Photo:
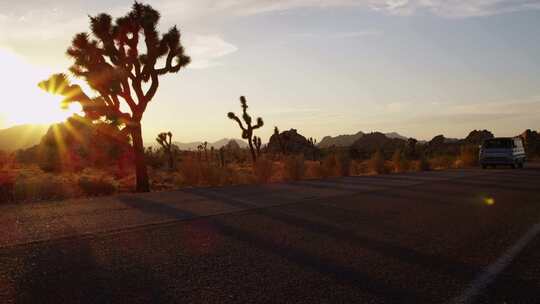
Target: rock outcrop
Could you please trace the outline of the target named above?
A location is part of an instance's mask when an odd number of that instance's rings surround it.
[[[310,159],[315,158],[318,153],[318,149],[307,139],[305,137],[298,133],[296,129],[290,129],[292,130],[285,131],[278,134],[273,134],[270,138],[270,140],[267,146],[267,151],[271,153],[296,154],[303,154],[306,158]]]

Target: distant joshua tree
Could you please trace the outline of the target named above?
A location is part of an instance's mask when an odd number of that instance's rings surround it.
[[[259,156],[261,155],[261,151],[262,141],[260,137],[254,136],[253,139],[257,154],[257,156]]]
[[[274,135],[276,136],[279,146],[281,153],[285,154],[285,150],[283,144],[281,140],[280,132],[277,126],[275,126],[274,129]]]
[[[174,169],[174,155],[172,140],[172,133],[170,132],[166,132],[168,133],[162,132],[164,133],[160,133],[157,137],[156,140],[161,146],[167,155],[169,160],[169,169],[172,170]]]
[[[240,119],[235,113],[231,112],[228,113],[228,118],[237,122],[242,131],[242,138],[248,140],[249,147],[251,152],[253,162],[256,162],[257,157],[254,146],[253,139],[253,131],[260,128],[264,125],[263,119],[259,117],[257,121],[256,125],[252,125],[252,120],[251,116],[247,112],[248,107],[246,98],[243,96],[241,96],[240,99],[243,112],[242,118],[245,123],[245,127]]]
[[[40,83],[40,87],[52,93],[64,96],[63,105],[75,102],[80,103],[87,117],[97,121],[104,117],[109,122],[124,126],[124,130],[131,135],[132,143],[135,159],[137,191],[146,192],[150,190],[148,175],[144,155],[141,121],[148,104],[154,97],[158,89],[160,76],[170,73],[176,73],[190,63],[190,58],[186,55],[180,41],[181,36],[177,27],[172,27],[165,35],[160,35],[156,28],[161,15],[150,6],[135,2],[130,12],[114,21],[110,15],[104,13],[90,19],[91,34],[81,33],[76,35],[66,54],[74,60],[69,72],[82,79],[98,94],[94,97],[87,96],[78,85],[72,85],[64,74],[53,75],[49,80]],[[121,104],[130,109],[130,113],[123,113]],[[163,67],[156,66],[163,61]]]

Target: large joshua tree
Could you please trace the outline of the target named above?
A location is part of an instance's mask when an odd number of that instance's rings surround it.
[[[39,85],[50,92],[65,96],[64,105],[74,102],[80,103],[87,116],[95,120],[104,120],[122,126],[131,136],[135,159],[137,192],[149,192],[149,181],[144,156],[141,122],[144,113],[149,103],[154,97],[158,89],[160,76],[170,73],[176,73],[190,63],[190,59],[185,53],[180,41],[181,34],[175,25],[166,34],[160,35],[157,29],[160,13],[150,6],[135,2],[130,12],[114,21],[110,15],[102,14],[90,18],[91,34],[80,33],[75,36],[67,52],[68,56],[75,61],[69,70],[73,75],[84,80],[95,93],[93,97],[85,94],[79,86],[70,84],[66,76],[62,74],[53,75],[49,80],[43,82]],[[129,113],[123,110],[129,108]]]
[[[251,116],[247,112],[248,107],[246,98],[243,96],[241,96],[240,99],[243,112],[242,118],[245,122],[245,126],[240,119],[235,113],[231,112],[228,113],[228,118],[236,121],[241,129],[242,131],[242,138],[248,140],[249,147],[251,152],[253,162],[256,162],[257,156],[254,148],[253,137],[253,131],[260,128],[264,125],[262,118],[258,117],[255,125],[252,125],[252,120]]]

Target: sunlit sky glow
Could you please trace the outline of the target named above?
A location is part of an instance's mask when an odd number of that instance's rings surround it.
[[[151,140],[161,131],[171,130],[178,141],[206,140],[211,141],[225,137],[239,137],[238,127],[226,118],[226,112],[239,110],[238,96],[246,95],[254,116],[263,116],[266,124],[262,131],[263,139],[270,135],[275,124],[282,129],[296,128],[309,138],[363,131],[396,131],[404,135],[427,139],[442,133],[450,137],[462,137],[472,129],[487,128],[499,135],[515,135],[527,128],[540,129],[540,1],[528,0],[409,0],[157,0],[147,2],[162,12],[161,31],[177,23],[183,33],[183,41],[194,61],[190,68],[164,80],[143,121],[145,139]],[[0,1],[0,84],[4,89],[1,97],[0,128],[23,123],[48,123],[64,119],[74,111],[60,111],[58,98],[41,92],[36,84],[52,72],[65,72],[70,63],[64,54],[74,33],[88,30],[87,15],[106,11],[116,17],[127,12],[132,2],[123,0],[93,1],[50,0]]]

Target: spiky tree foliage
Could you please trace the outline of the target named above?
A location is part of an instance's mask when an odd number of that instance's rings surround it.
[[[257,156],[259,156],[261,155],[261,151],[262,141],[260,137],[254,136],[253,139],[256,150]]]
[[[172,133],[170,132],[163,132],[159,134],[158,135],[156,139],[156,140],[160,145],[161,146],[168,157],[169,167],[170,171],[174,169],[174,160],[172,138]]]
[[[149,191],[149,181],[144,156],[144,149],[142,137],[141,121],[148,104],[153,98],[158,90],[160,76],[170,73],[177,73],[190,62],[190,58],[186,55],[180,41],[181,36],[177,27],[173,27],[162,36],[156,29],[161,14],[150,6],[135,2],[130,12],[114,21],[110,15],[104,13],[90,18],[91,34],[79,33],[74,38],[66,54],[75,61],[69,70],[73,75],[84,80],[96,93],[94,98],[85,94],[79,86],[71,84],[65,75],[61,74],[54,75],[48,80],[39,85],[47,91],[65,96],[63,106],[76,101],[81,104],[87,117],[96,120],[100,119],[123,126],[131,136],[135,159],[137,182],[137,190],[141,192]],[[123,112],[124,108],[130,109],[129,113]]]
[[[243,111],[242,118],[244,122],[243,124],[242,121],[235,113],[231,112],[228,113],[228,118],[237,122],[242,131],[242,138],[248,140],[248,143],[254,164],[257,158],[254,146],[253,139],[253,131],[262,127],[264,123],[262,118],[258,117],[255,125],[252,125],[252,118],[247,112],[248,107],[246,98],[242,95],[240,98],[242,110]]]
[[[202,145],[205,155],[205,161],[209,162],[207,161],[209,161],[208,156],[208,151],[207,149],[208,143],[206,140]]]

